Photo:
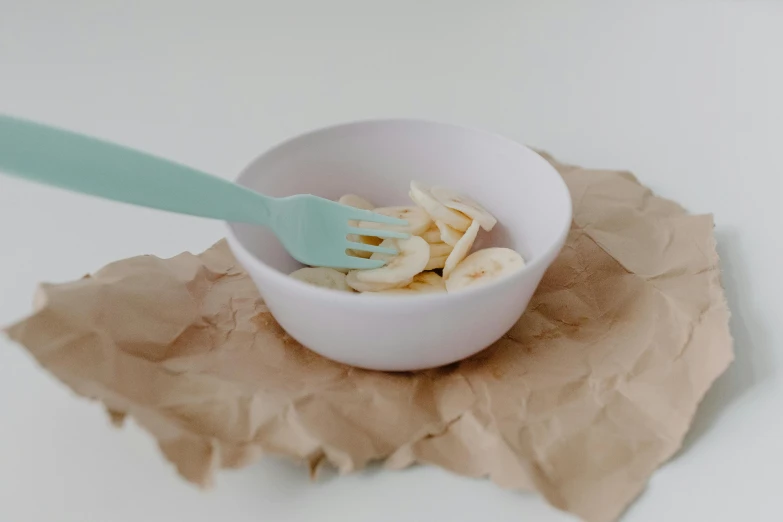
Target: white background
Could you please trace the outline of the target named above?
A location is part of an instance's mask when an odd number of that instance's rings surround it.
[[[658,193],[676,199],[695,213],[714,212],[736,344],[736,362],[706,397],[682,453],[653,476],[647,491],[625,516],[627,521],[697,520],[781,520],[780,473],[783,462],[783,310],[781,265],[783,101],[783,1],[621,2],[486,0],[191,1],[187,0],[0,0],[0,111],[102,136],[230,178],[263,149],[302,131],[341,121],[382,116],[424,117],[484,127],[548,150],[563,160],[590,166],[630,169]],[[215,490],[204,494],[179,479],[147,435],[133,425],[119,432],[110,428],[99,405],[77,398],[42,370],[23,350],[0,339],[0,520],[4,522],[308,521],[484,520],[553,522],[574,520],[533,496],[503,491],[485,481],[463,479],[429,467],[397,472],[372,471],[311,484],[304,470],[272,459],[241,471],[221,473]],[[171,256],[184,250],[201,251],[222,236],[222,224],[94,200],[2,177],[0,181],[0,324],[25,316],[37,282],[71,280],[116,259],[143,253]]]

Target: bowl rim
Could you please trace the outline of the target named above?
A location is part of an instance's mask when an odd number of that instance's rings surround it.
[[[343,128],[366,125],[411,123],[449,127],[478,134],[526,149],[534,154],[556,177],[567,200],[567,215],[563,226],[556,237],[542,254],[519,270],[489,283],[463,289],[458,292],[442,292],[411,294],[379,294],[371,292],[345,292],[312,285],[291,277],[268,265],[249,251],[235,233],[231,222],[223,222],[227,232],[226,238],[232,250],[238,250],[246,261],[239,261],[243,265],[247,262],[252,263],[254,268],[267,277],[278,280],[280,285],[289,287],[292,291],[309,292],[322,299],[330,298],[342,302],[361,303],[370,306],[386,306],[395,302],[409,305],[415,302],[426,304],[468,298],[474,295],[487,294],[512,280],[521,278],[545,264],[544,271],[554,261],[564,245],[571,227],[573,216],[573,204],[569,190],[562,176],[546,159],[533,149],[504,135],[471,126],[432,120],[413,118],[376,118],[341,122],[312,129],[295,135],[279,142],[258,155],[243,168],[235,178],[235,182],[240,182],[253,165],[264,157],[279,151],[297,141],[322,133],[336,131]]]

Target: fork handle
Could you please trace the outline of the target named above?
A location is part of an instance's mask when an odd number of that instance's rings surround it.
[[[82,135],[40,124],[0,115],[0,170],[19,177],[89,195],[152,208],[202,217],[264,225],[270,224],[273,199],[218,177],[145,153]]]

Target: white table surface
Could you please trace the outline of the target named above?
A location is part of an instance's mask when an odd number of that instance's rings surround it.
[[[783,139],[783,1],[641,2],[410,0],[219,1],[0,0],[0,110],[104,137],[231,177],[262,150],[301,131],[341,121],[382,116],[413,116],[477,125],[548,150],[563,160],[596,167],[628,168],[661,195],[676,199],[695,213],[714,212],[736,344],[736,362],[705,398],[683,452],[654,475],[647,490],[622,519],[635,522],[671,520],[781,520],[780,471],[783,464],[783,288],[781,272],[781,143]],[[325,521],[469,520],[554,522],[574,520],[532,495],[502,491],[486,481],[465,479],[427,467],[400,472],[373,471],[312,484],[302,469],[272,459],[240,471],[221,472],[215,491],[204,494],[179,479],[147,434],[132,424],[121,432],[111,429],[100,406],[78,398],[38,367],[29,355],[3,338],[0,342],[0,519],[4,522]],[[220,223],[126,207],[4,178],[0,178],[0,324],[26,315],[37,282],[71,280],[114,260],[142,253],[170,256],[184,250],[201,251],[222,236]]]

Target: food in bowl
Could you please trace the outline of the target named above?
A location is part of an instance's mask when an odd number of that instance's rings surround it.
[[[442,186],[430,186],[414,180],[410,185],[409,195],[416,206],[375,207],[369,200],[354,194],[343,195],[338,201],[343,204],[406,220],[407,226],[392,226],[366,222],[355,223],[359,228],[387,229],[411,234],[409,239],[381,239],[369,236],[353,235],[348,240],[395,249],[397,254],[393,255],[355,250],[348,251],[352,255],[386,261],[385,266],[375,269],[342,271],[326,267],[306,267],[292,272],[290,276],[306,283],[339,291],[395,295],[408,295],[458,291],[494,281],[523,268],[526,263],[519,253],[511,249],[502,247],[486,248],[470,253],[481,228],[488,232],[497,224],[497,219],[481,205],[469,197]]]
[[[489,247],[507,247],[523,254],[525,267],[488,284],[475,285],[465,291],[429,293],[408,298],[373,293],[355,294],[302,283],[288,275],[303,267],[290,255],[272,231],[244,223],[228,223],[226,238],[239,264],[249,273],[264,305],[289,336],[314,352],[338,362],[371,370],[412,371],[453,363],[489,347],[518,322],[545,273],[560,252],[571,227],[571,194],[556,169],[532,149],[496,134],[450,124],[413,120],[375,120],[341,124],[299,135],[263,153],[243,170],[236,181],[242,186],[277,198],[306,193],[338,201],[346,192],[356,194],[381,207],[405,204],[412,180],[421,180],[430,186],[451,187],[472,197],[499,221],[490,232],[480,229],[473,250]],[[465,233],[443,221],[441,243],[456,243]],[[430,244],[439,242],[435,230],[428,229],[419,236]],[[415,288],[437,278],[420,275],[408,285]],[[454,225],[465,227],[465,222],[447,213]],[[455,281],[460,272],[456,267],[449,279]],[[442,254],[436,263],[446,267]]]

